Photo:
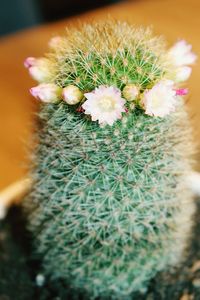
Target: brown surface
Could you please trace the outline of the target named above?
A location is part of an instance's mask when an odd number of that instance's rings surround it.
[[[30,126],[31,116],[34,109],[34,101],[32,101],[28,91],[35,83],[29,77],[26,70],[23,67],[23,61],[28,56],[41,56],[46,49],[47,42],[51,36],[64,32],[64,27],[71,23],[75,24],[80,20],[93,20],[105,18],[109,15],[115,18],[129,21],[137,25],[153,25],[156,34],[164,34],[171,44],[179,38],[184,38],[193,45],[195,51],[199,56],[200,50],[199,30],[200,26],[200,0],[142,0],[140,1],[129,1],[97,10],[83,15],[79,18],[75,17],[70,19],[29,30],[4,38],[0,40],[0,64],[1,68],[0,77],[1,104],[0,115],[0,188],[25,175],[26,155],[26,145],[30,138]],[[200,105],[199,101],[200,85],[199,81],[200,75],[200,63],[198,62],[194,68],[192,77],[189,83],[190,92],[189,106],[195,117],[196,140],[200,138]]]

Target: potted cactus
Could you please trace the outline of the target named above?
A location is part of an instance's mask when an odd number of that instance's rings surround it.
[[[195,207],[192,193],[188,187],[186,177],[192,171],[194,148],[191,128],[184,100],[188,90],[181,85],[190,77],[191,66],[197,58],[191,50],[191,46],[181,39],[173,46],[168,49],[163,38],[154,37],[150,29],[136,28],[126,23],[109,21],[92,24],[82,24],[79,29],[68,28],[64,36],[52,38],[49,44],[49,52],[42,58],[27,57],[25,64],[30,74],[40,84],[30,90],[40,103],[36,133],[37,143],[33,156],[33,164],[30,173],[32,187],[23,204],[28,221],[28,228],[32,235],[34,252],[41,258],[43,275],[63,282],[76,294],[83,293],[86,299],[132,299],[134,293],[145,290],[156,273],[177,264],[182,260],[190,234]]]

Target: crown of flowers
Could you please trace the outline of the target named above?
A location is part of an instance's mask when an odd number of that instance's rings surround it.
[[[183,88],[178,88],[178,84],[187,80],[191,74],[191,69],[190,65],[194,63],[197,57],[191,50],[192,46],[188,44],[183,40],[181,40],[169,49],[167,55],[176,71],[175,80],[163,79],[157,82],[151,87],[141,91],[139,86],[134,83],[129,83],[124,86],[122,90],[114,86],[101,85],[96,87],[94,90],[87,92],[80,90],[76,85],[69,85],[63,88],[50,81],[50,71],[47,67],[43,58],[38,58],[28,57],[25,61],[24,65],[28,69],[31,76],[40,83],[39,85],[30,89],[32,95],[39,100],[45,103],[56,103],[62,101],[66,102],[69,106],[77,105],[76,109],[77,113],[83,113],[91,116],[91,121],[98,121],[100,125],[112,125],[118,119],[122,118],[123,113],[127,113],[129,109],[133,110],[137,107],[144,111],[145,114],[157,117],[164,117],[175,111],[179,101],[179,97],[187,94],[189,89]],[[56,47],[56,44],[59,43],[59,37],[54,37],[50,42],[51,47]]]

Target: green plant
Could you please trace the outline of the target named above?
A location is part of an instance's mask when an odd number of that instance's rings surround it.
[[[155,273],[180,260],[190,231],[191,216],[194,210],[192,196],[186,185],[184,178],[192,167],[193,144],[190,126],[183,102],[180,98],[177,111],[164,118],[154,117],[145,114],[138,98],[135,102],[127,101],[126,105],[127,111],[123,113],[122,119],[117,121],[111,126],[101,126],[93,121],[80,110],[80,103],[68,106],[63,100],[55,103],[42,104],[38,117],[39,121],[37,131],[38,144],[34,153],[31,175],[33,179],[33,187],[24,204],[28,216],[29,228],[33,235],[36,251],[42,256],[44,273],[55,279],[61,278],[78,291],[83,291],[87,294],[86,298],[129,299],[134,291],[143,290]],[[51,44],[51,50],[46,59],[51,67],[51,76],[48,80],[62,88],[72,84],[86,93],[101,85],[114,86],[122,90],[128,84],[135,84],[139,89],[141,94],[164,78],[175,78],[175,69],[167,58],[165,46],[162,39],[153,37],[149,30],[137,29],[125,23],[109,22],[82,26],[81,30],[69,29],[66,36],[57,40],[56,46]]]

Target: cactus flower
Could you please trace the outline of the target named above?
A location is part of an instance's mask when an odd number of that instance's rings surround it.
[[[36,98],[46,103],[54,103],[58,102],[61,98],[62,93],[62,89],[58,86],[52,83],[48,83],[46,84],[44,83],[30,89],[30,93]]]
[[[99,120],[99,124],[106,125],[106,124],[113,125],[113,124],[116,120],[121,118],[122,114],[122,112],[125,112],[125,108],[124,105],[126,101],[121,97],[121,91],[118,89],[112,86],[109,87],[105,86],[100,86],[90,93],[86,93],[85,96],[87,99],[82,106],[85,110],[85,114],[90,114],[92,118],[92,122],[93,121]]]
[[[169,56],[175,66],[184,66],[193,64],[196,61],[197,57],[191,50],[192,49],[192,45],[188,44],[185,40],[180,40],[171,47],[169,51]]]
[[[82,100],[83,96],[83,94],[79,89],[79,88],[73,85],[70,85],[68,86],[63,89],[62,96],[64,101],[70,105],[74,105],[78,103]]]
[[[144,92],[142,100],[142,104],[144,105],[146,115],[155,116],[163,117],[169,114],[175,110],[177,102],[176,96],[176,92],[173,88],[173,81],[167,80],[163,80],[154,85],[153,88]]]

